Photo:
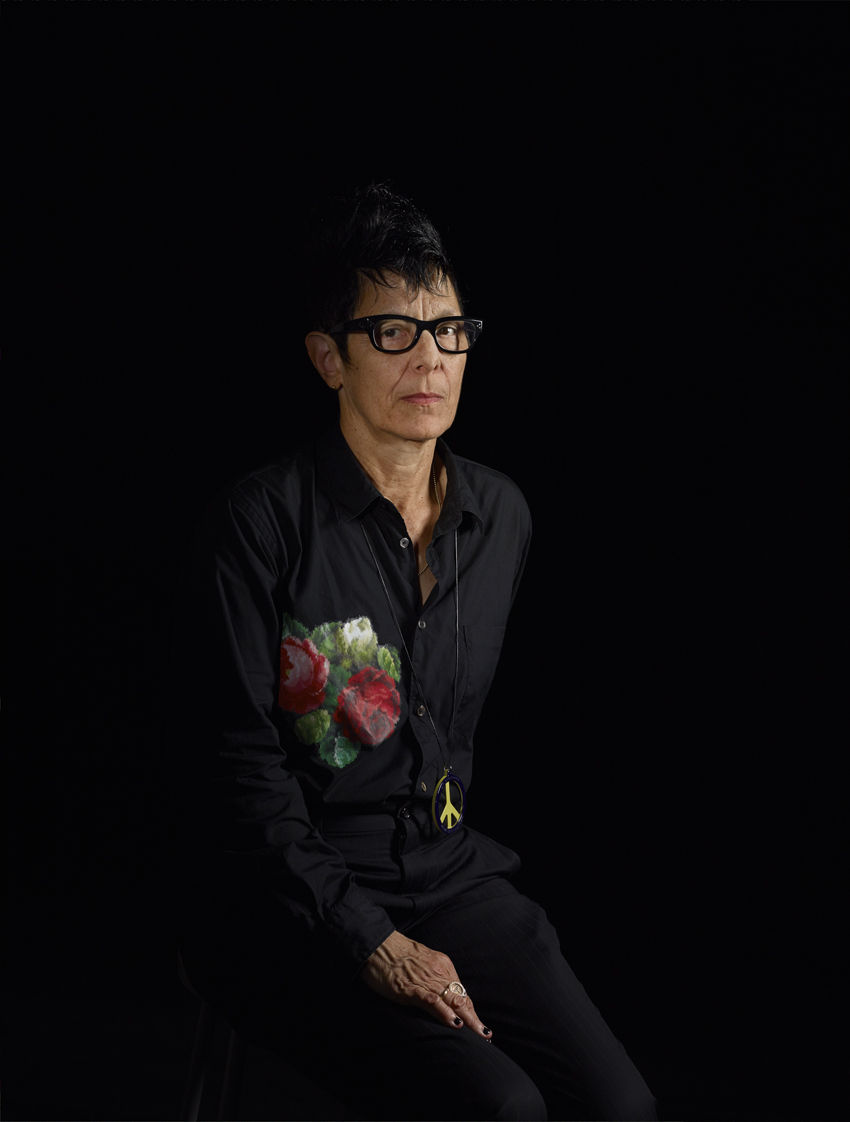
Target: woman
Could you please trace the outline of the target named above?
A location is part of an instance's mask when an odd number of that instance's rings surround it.
[[[340,405],[339,422],[322,438],[230,484],[209,505],[188,560],[174,645],[171,708],[176,797],[185,834],[180,881],[180,949],[193,984],[248,1038],[288,1058],[368,1118],[654,1118],[654,1099],[561,956],[557,938],[541,909],[510,885],[520,863],[513,852],[469,828],[465,820],[475,726],[494,673],[508,616],[524,567],[532,530],[527,505],[515,485],[500,473],[453,455],[442,438],[455,416],[467,359],[483,324],[466,316],[452,267],[433,225],[407,201],[373,185],[350,202],[329,204],[309,236],[309,357]]]

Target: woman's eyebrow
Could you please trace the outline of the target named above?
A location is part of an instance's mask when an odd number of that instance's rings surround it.
[[[440,319],[447,318],[464,318],[461,313],[455,310],[447,311],[443,310],[428,320],[423,320],[419,322],[433,322]],[[396,317],[412,319],[417,319],[405,313],[391,312],[383,312],[376,314],[375,318],[389,318]]]

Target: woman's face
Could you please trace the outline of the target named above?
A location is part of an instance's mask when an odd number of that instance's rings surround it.
[[[342,388],[339,395],[343,430],[351,426],[382,444],[403,441],[424,442],[438,437],[448,429],[454,420],[467,356],[446,354],[439,350],[431,333],[423,331],[413,350],[397,355],[378,352],[365,332],[348,334],[349,364],[339,366]],[[411,298],[402,279],[394,275],[385,278],[396,287],[386,287],[366,281],[353,319],[379,314],[399,314],[425,320],[462,314],[450,281],[435,294],[420,290]]]

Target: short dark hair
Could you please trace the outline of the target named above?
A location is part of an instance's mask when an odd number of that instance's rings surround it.
[[[306,330],[327,331],[337,324],[353,318],[361,295],[364,277],[377,284],[387,284],[386,275],[392,273],[403,277],[411,294],[421,289],[433,293],[448,280],[461,301],[455,273],[438,232],[430,220],[408,199],[392,191],[387,184],[373,182],[348,196],[334,196],[319,203],[309,216],[304,240],[305,290],[301,293]],[[343,361],[348,361],[347,335],[336,335],[335,339]]]

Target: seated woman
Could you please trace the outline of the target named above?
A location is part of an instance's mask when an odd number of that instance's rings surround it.
[[[466,363],[483,323],[466,315],[453,270],[435,228],[410,202],[374,185],[346,204],[329,204],[310,235],[307,349],[316,370],[339,401],[340,419],[322,438],[232,482],[209,503],[186,563],[173,644],[170,716],[175,795],[183,834],[178,885],[181,951],[190,980],[246,1038],[285,1057],[368,1119],[655,1119],[654,1098],[562,957],[557,938],[542,909],[512,886],[518,856],[465,823],[475,728],[495,670],[508,616],[523,572],[531,535],[530,513],[520,491],[505,475],[453,454],[442,438],[456,414]]]

